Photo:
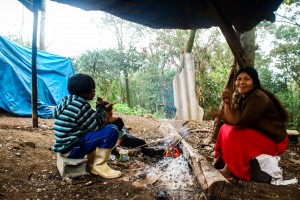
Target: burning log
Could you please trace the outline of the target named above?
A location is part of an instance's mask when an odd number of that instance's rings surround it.
[[[178,146],[170,146],[172,147],[167,147],[167,149],[165,153],[165,156],[176,158],[180,155],[180,152],[178,148],[176,147]]]
[[[171,143],[173,144],[177,144],[181,141],[180,147],[182,151],[183,155],[189,163],[191,165],[193,173],[196,179],[201,186],[208,199],[228,199],[232,195],[233,191],[233,185],[224,177],[220,174],[218,170],[213,167],[211,163],[206,160],[204,156],[201,155],[186,142],[183,137],[180,136],[177,132],[172,126],[168,124],[169,125],[163,125],[159,129],[159,131],[166,135],[167,134],[171,134],[176,138],[176,142]]]
[[[160,126],[159,131],[164,134],[162,135],[168,136],[169,140],[167,141],[166,142],[166,150],[164,153],[165,156],[176,158],[180,155],[180,152],[177,146],[179,146],[178,145],[186,135],[186,134],[183,136],[179,135],[175,129],[174,129],[172,125],[168,124],[163,124],[165,125]]]

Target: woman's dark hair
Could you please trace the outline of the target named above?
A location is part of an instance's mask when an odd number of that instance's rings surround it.
[[[76,74],[69,78],[68,83],[68,90],[71,95],[76,95],[80,96],[81,94],[85,94],[91,92],[94,88],[95,90],[95,83],[92,77],[86,74]]]
[[[261,86],[258,74],[255,68],[251,66],[246,66],[248,67],[241,67],[237,72],[236,78],[239,74],[243,72],[247,73],[252,79],[254,84],[254,87],[262,91],[270,98],[274,105],[277,109],[280,115],[285,122],[289,121],[288,120],[288,113],[282,104],[276,96]]]

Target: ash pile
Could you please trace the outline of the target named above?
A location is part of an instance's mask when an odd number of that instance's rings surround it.
[[[144,158],[144,162],[145,164],[143,169],[140,168],[136,173],[135,177],[140,177],[140,179],[136,181],[136,184],[141,185],[145,187],[152,187],[155,192],[154,198],[159,199],[199,199],[199,196],[201,196],[201,190],[198,186],[197,181],[192,174],[191,169],[188,162],[182,153],[180,146],[181,141],[188,136],[188,132],[183,129],[179,134],[167,125],[160,127],[159,131],[163,133],[164,137],[161,141],[154,146],[151,147],[154,151],[153,157],[149,158]]]

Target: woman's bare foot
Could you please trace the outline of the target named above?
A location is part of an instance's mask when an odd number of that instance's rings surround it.
[[[216,169],[223,169],[225,165],[224,161],[222,159],[222,154],[220,153],[214,160],[212,164]]]
[[[227,166],[227,163],[224,168],[219,170],[218,171],[229,181],[233,180],[233,175]]]

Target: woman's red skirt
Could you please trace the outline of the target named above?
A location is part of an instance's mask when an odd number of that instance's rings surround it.
[[[286,150],[288,143],[288,137],[278,143],[276,143],[271,139],[265,135],[253,129],[245,128],[224,124],[220,129],[215,147],[215,158],[221,153],[222,159],[227,165],[230,170],[237,178],[246,180],[250,180],[251,176],[251,162],[252,158],[256,157],[263,154],[274,156],[281,154]]]

